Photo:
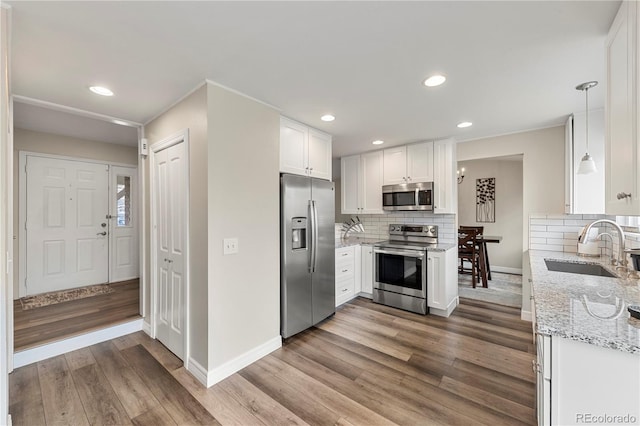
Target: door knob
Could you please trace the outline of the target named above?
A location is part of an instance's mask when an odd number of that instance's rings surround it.
[[[105,231],[103,232],[97,233],[96,235],[102,236],[106,236],[107,234],[107,232]]]

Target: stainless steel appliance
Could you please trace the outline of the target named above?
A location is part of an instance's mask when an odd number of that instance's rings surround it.
[[[316,324],[335,313],[335,237],[334,184],[328,181],[300,176],[284,174],[280,178],[281,185],[281,336],[287,338]]]
[[[438,243],[438,228],[434,225],[411,225],[391,224],[389,228],[390,239],[374,245],[373,254],[374,276],[373,301],[379,303],[422,314],[428,314],[427,297],[427,250]]]
[[[409,183],[394,185],[385,185],[382,187],[383,205],[383,209],[391,211],[406,210],[420,210],[433,211],[433,182],[417,182],[415,183]]]

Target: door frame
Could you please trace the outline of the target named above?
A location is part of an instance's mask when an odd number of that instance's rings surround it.
[[[134,222],[133,231],[136,237],[138,256],[137,268],[138,270],[138,278],[140,281],[140,286],[142,286],[140,266],[140,254],[141,250],[140,237],[140,201],[139,190],[140,186],[139,179],[138,167],[128,167],[116,165],[111,162],[109,172],[109,197],[108,214],[112,216],[117,216],[117,211],[114,210],[114,203],[117,189],[111,185],[114,180],[114,168],[117,167],[124,169],[129,169],[133,172],[129,175],[133,177],[132,188],[132,194],[131,199],[134,204],[132,208],[133,211],[132,218]],[[117,228],[117,223],[109,222],[109,238],[108,242],[109,260],[109,271],[108,273],[109,283],[135,279],[136,277],[119,278],[118,281],[112,281],[115,275],[114,271],[115,259],[113,255],[116,253],[116,246],[113,238],[115,229]]]
[[[18,235],[19,249],[18,282],[18,297],[24,297],[26,294],[25,283],[27,268],[26,261],[27,257],[26,236],[26,200],[27,196],[26,173],[26,162],[28,156],[33,156],[51,159],[55,159],[99,164],[104,165],[137,168],[137,163],[136,165],[83,158],[42,153],[27,151],[19,151],[19,220],[18,225],[19,231]],[[141,229],[137,230],[139,241],[141,237]],[[109,277],[110,275],[110,266],[109,268]]]
[[[184,260],[184,268],[185,285],[183,290],[184,312],[184,347],[183,364],[185,369],[189,369],[190,348],[189,343],[190,321],[190,305],[189,301],[190,289],[190,242],[189,238],[190,194],[190,174],[189,155],[190,151],[189,138],[189,129],[185,128],[157,142],[150,146],[150,167],[149,174],[150,216],[151,220],[150,227],[151,236],[150,241],[150,255],[151,288],[150,301],[151,337],[156,339],[157,313],[156,309],[158,288],[157,265],[157,218],[155,189],[156,191],[156,171],[157,153],[179,143],[184,143],[185,165],[184,170],[186,186],[185,191],[185,211],[183,229],[185,239]]]

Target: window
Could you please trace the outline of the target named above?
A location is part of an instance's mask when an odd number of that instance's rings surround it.
[[[131,176],[118,176],[117,178],[117,189],[116,200],[117,212],[116,216],[117,220],[116,222],[118,227],[126,227],[131,226]]]

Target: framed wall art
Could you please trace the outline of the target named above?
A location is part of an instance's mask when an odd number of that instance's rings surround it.
[[[495,178],[481,178],[476,180],[476,222],[486,222],[495,223]]]

